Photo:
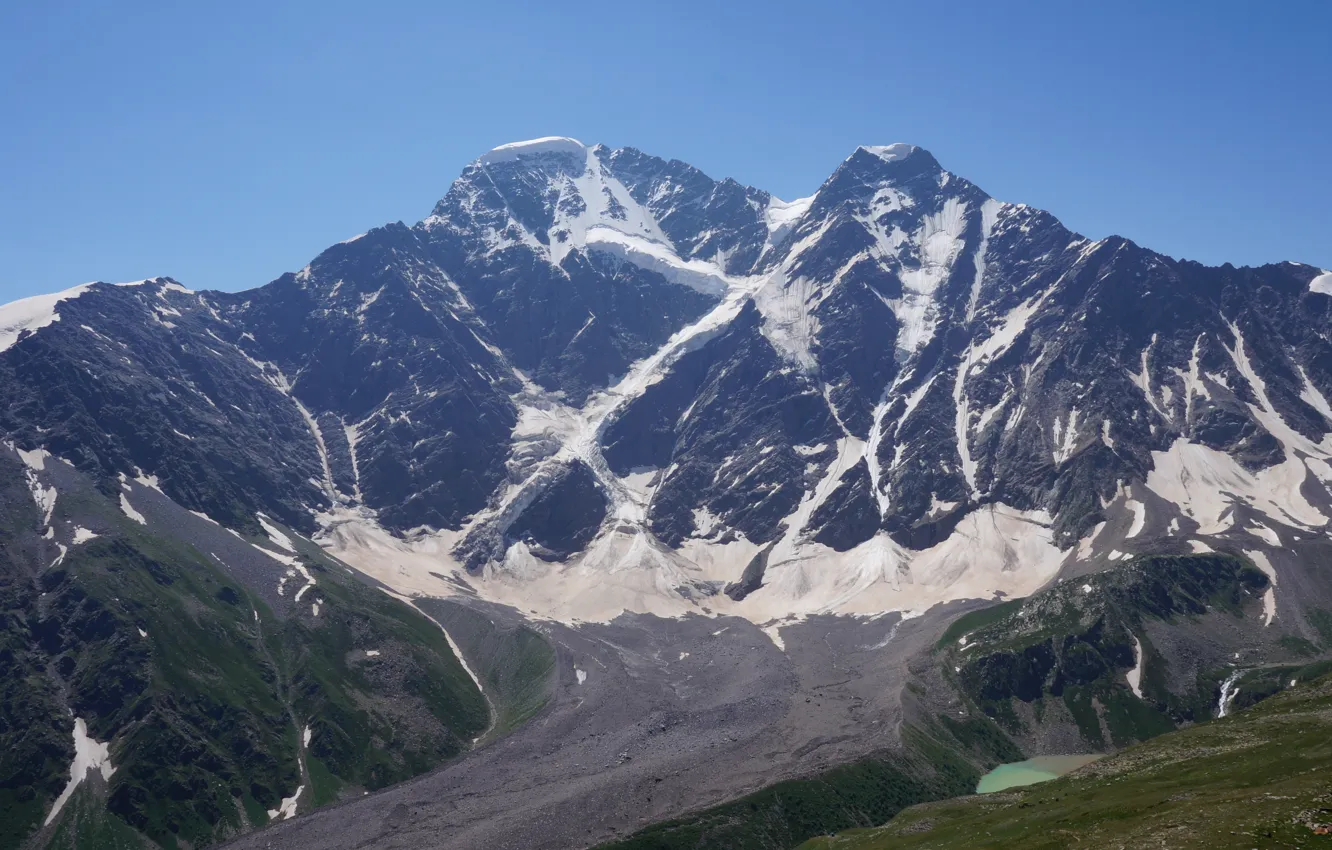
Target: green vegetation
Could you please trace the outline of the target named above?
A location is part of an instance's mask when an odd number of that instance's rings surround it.
[[[1263,574],[1247,562],[1229,555],[1141,556],[1120,567],[1084,579],[1064,582],[1025,600],[1015,600],[967,614],[951,625],[938,645],[945,666],[969,700],[1014,735],[1028,732],[1027,714],[1045,723],[1053,706],[1075,724],[1090,749],[1118,747],[1164,733],[1184,723],[1209,717],[1221,671],[1203,672],[1192,690],[1182,696],[1168,687],[1166,661],[1157,654],[1143,626],[1147,619],[1175,622],[1193,620],[1215,612],[1240,616],[1243,608],[1267,584]],[[1144,657],[1143,698],[1133,694],[1124,675],[1136,665],[1136,639]]]
[[[1332,612],[1322,608],[1314,608],[1307,613],[1308,620],[1318,633],[1325,648],[1332,648]]]
[[[950,850],[954,848],[1023,848],[1027,850],[1054,850],[1073,846],[1108,847],[1234,848],[1323,846],[1332,840],[1313,831],[1332,820],[1332,788],[1326,778],[1327,765],[1332,762],[1332,676],[1287,690],[1224,720],[1199,724],[1126,749],[1066,777],[1022,790],[919,805],[902,812],[884,827],[850,831],[835,837],[817,838],[801,845],[802,850]]]
[[[438,599],[422,599],[417,604],[422,610],[446,628],[482,682],[495,716],[485,740],[501,737],[517,728],[537,714],[549,700],[556,680],[557,660],[554,648],[540,633],[526,626],[500,627],[483,614],[456,602]]]
[[[85,719],[95,740],[110,742],[115,773],[107,783],[84,784],[40,839],[41,847],[140,847],[148,840],[163,848],[207,846],[268,821],[268,813],[302,784],[301,809],[417,776],[463,751],[489,723],[489,708],[436,625],[415,609],[359,582],[315,547],[297,538],[302,560],[318,582],[303,602],[281,617],[206,555],[173,538],[152,534],[93,491],[61,493],[58,510],[98,515],[116,529],[70,549],[59,565],[34,571],[39,523],[30,493],[0,488],[0,699],[0,849],[18,848],[34,833],[67,780],[72,753],[71,714]],[[301,742],[307,725],[311,734],[308,749]]]
[[[1332,672],[1332,659],[1325,659],[1305,665],[1270,665],[1246,671],[1235,681],[1237,692],[1230,703],[1230,710],[1237,711],[1246,708],[1290,687],[1292,682],[1310,682]]]
[[[996,622],[1020,610],[1024,599],[1020,598],[1001,602],[968,612],[954,620],[945,631],[936,644],[936,648],[941,648],[955,643],[963,636]]]
[[[1285,635],[1279,639],[1278,645],[1293,655],[1301,657],[1311,657],[1316,656],[1319,652],[1318,647],[1310,641],[1302,637],[1291,635]]]
[[[150,850],[154,845],[120,819],[108,811],[103,800],[86,785],[82,785],[68,801],[44,846],[46,850]]]
[[[70,761],[73,757],[72,722],[64,708],[57,681],[46,674],[46,659],[40,648],[33,612],[42,593],[32,580],[30,571],[20,566],[34,561],[38,544],[35,529],[41,521],[19,465],[0,454],[0,848],[16,848],[41,823],[49,807],[66,783]]]

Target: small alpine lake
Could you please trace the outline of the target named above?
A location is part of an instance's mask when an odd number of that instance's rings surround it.
[[[1082,754],[1080,755],[1065,755],[1041,756],[1028,760],[1000,765],[982,777],[976,789],[976,793],[990,793],[1043,782],[1057,778],[1103,757],[1101,754]]]

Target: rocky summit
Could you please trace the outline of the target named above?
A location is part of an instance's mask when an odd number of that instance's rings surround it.
[[[1332,589],[1321,572],[1332,505],[1332,272],[1293,262],[1244,269],[1172,259],[1118,237],[1088,240],[1043,211],[995,199],[912,144],[856,148],[811,196],[792,201],[635,150],[550,138],[501,146],[472,161],[422,222],[388,224],[329,248],[300,270],[245,292],[194,291],[172,279],[90,284],[0,307],[0,682],[9,706],[0,726],[0,846],[208,846],[337,800],[345,804],[240,841],[240,846],[377,846],[391,835],[435,836],[442,846],[581,847],[790,778],[905,745],[922,717],[969,715],[997,736],[949,732],[959,765],[1041,750],[1055,740],[1103,750],[1206,718],[1227,667],[1313,658],[1332,640]],[[935,644],[948,623],[985,600],[1079,593],[1086,576],[1131,568],[1139,587],[1158,566],[1183,602],[1149,619],[1089,607],[1077,634],[1105,650],[1095,711],[1040,677],[1077,666],[1052,660],[1011,688],[1005,655],[985,666]],[[1131,698],[1157,701],[1160,717],[1100,732],[1096,711],[1130,698],[1123,676],[1149,658],[1184,678]],[[952,787],[914,767],[920,744],[891,774],[931,800]],[[1026,608],[1052,629],[1069,603]],[[1087,636],[1110,621],[1115,641]]]

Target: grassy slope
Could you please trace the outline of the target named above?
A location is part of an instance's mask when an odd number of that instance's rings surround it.
[[[1332,787],[1326,770],[1332,762],[1332,676],[1285,691],[1224,720],[1201,724],[1130,747],[1073,775],[1021,791],[970,797],[909,808],[883,827],[808,841],[801,850],[885,850],[1019,847],[1030,850],[1085,846],[1103,848],[1263,848],[1332,846],[1332,838],[1315,836],[1309,825],[1332,821]]]
[[[456,602],[438,599],[422,599],[416,604],[445,627],[482,682],[496,715],[486,740],[501,737],[517,728],[537,714],[548,702],[554,686],[557,669],[556,653],[549,641],[538,632],[527,626],[500,627],[485,615]]]
[[[16,566],[34,558],[36,533],[32,530],[41,521],[18,464],[0,455],[0,848],[15,848],[41,822],[49,805],[63,789],[74,752],[71,737],[72,723],[65,714],[56,682],[45,674],[45,659],[34,649],[35,637],[29,612],[41,593],[27,571]]]
[[[309,597],[324,600],[317,618],[306,604],[281,619],[202,554],[186,544],[150,533],[92,493],[61,493],[58,510],[97,511],[118,528],[71,550],[61,565],[33,574],[30,557],[15,548],[39,521],[25,492],[22,500],[0,501],[0,653],[0,692],[7,698],[0,731],[0,848],[18,847],[38,824],[69,776],[71,712],[86,719],[94,739],[111,742],[115,771],[103,800],[69,805],[42,838],[43,846],[120,846],[129,826],[165,847],[209,844],[267,821],[266,812],[303,783],[302,809],[336,799],[340,791],[379,787],[417,775],[460,753],[489,720],[485,702],[433,623],[408,606],[360,584],[312,547],[302,553],[319,584]],[[304,723],[312,730],[302,771],[300,737]],[[103,803],[112,820],[88,814]]]
[[[1026,600],[1017,600],[967,614],[951,625],[939,645],[943,670],[972,703],[1017,735],[1028,731],[1029,721],[1020,720],[1024,703],[1040,722],[1055,702],[1075,721],[1087,746],[1096,750],[1122,746],[1166,732],[1181,724],[1209,717],[1223,670],[1207,670],[1180,695],[1166,685],[1170,667],[1148,640],[1143,624],[1150,619],[1183,627],[1205,617],[1242,617],[1245,606],[1253,606],[1267,579],[1249,563],[1229,555],[1142,556],[1109,571],[1049,588]],[[1145,699],[1136,698],[1127,685],[1124,674],[1134,665],[1134,635],[1140,636],[1147,661],[1142,687]]]

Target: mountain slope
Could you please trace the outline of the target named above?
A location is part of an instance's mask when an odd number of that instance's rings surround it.
[[[1326,677],[1302,684],[1236,715],[1157,738],[1103,759],[1066,777],[1024,790],[974,796],[908,809],[883,827],[808,841],[801,850],[897,848],[1060,848],[1079,843],[1115,848],[1151,846],[1229,848],[1314,846],[1332,827],[1332,804],[1323,773],[1329,754],[1328,710],[1332,703],[1332,679]]]
[[[17,847],[37,828],[37,846],[84,845],[101,832],[130,846],[201,846],[362,789],[373,789],[417,774],[456,755],[488,724],[486,705],[438,628],[414,610],[361,583],[306,541],[259,515],[260,535],[242,537],[188,513],[146,484],[127,480],[106,493],[73,467],[42,452],[20,454],[0,448],[0,520],[3,524],[4,666],[0,686],[8,696],[4,724],[4,847]]]

